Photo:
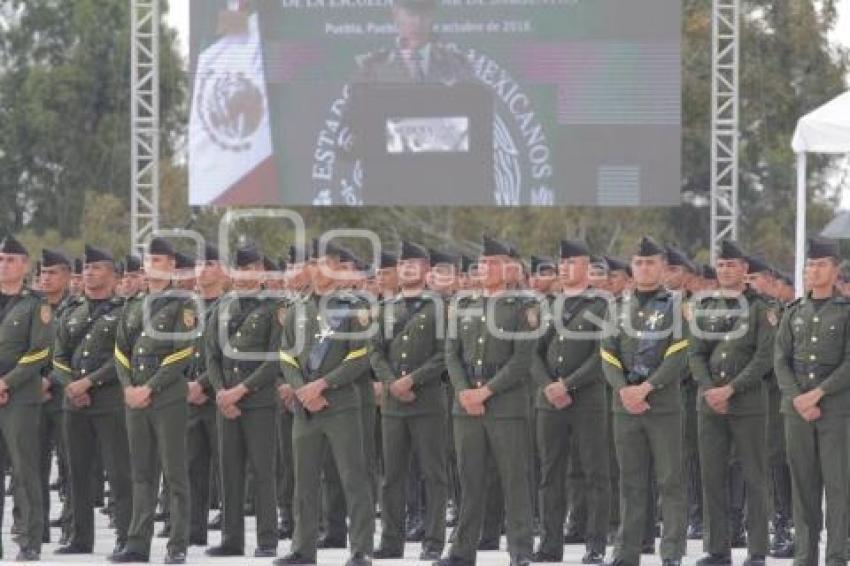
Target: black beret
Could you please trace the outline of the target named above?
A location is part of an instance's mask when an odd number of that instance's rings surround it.
[[[247,245],[237,249],[235,256],[235,265],[238,267],[244,267],[255,263],[262,262],[262,258],[257,249],[254,245]]]
[[[747,256],[737,242],[733,240],[722,240],[720,252],[718,255],[718,259],[729,260],[739,259],[746,260]]]
[[[811,259],[832,258],[839,259],[840,257],[839,243],[835,240],[819,237],[812,237],[807,240],[807,245],[806,258]]]
[[[514,244],[508,244],[509,251],[508,256],[514,259],[518,260],[520,259],[520,255],[517,248]]]
[[[388,269],[397,267],[398,260],[396,255],[386,252],[381,252],[380,257],[380,261],[377,269]]]
[[[127,255],[124,260],[126,273],[134,273],[142,271],[142,261],[138,256],[134,255]]]
[[[0,253],[29,256],[29,254],[25,247],[16,239],[12,235],[7,235],[0,244]]]
[[[484,235],[482,243],[483,245],[482,256],[511,256],[511,250],[509,245],[494,238]]]
[[[147,252],[150,255],[162,255],[174,258],[175,256],[175,252],[173,247],[170,242],[169,242],[163,238],[155,237],[148,243]]]
[[[196,265],[196,261],[194,257],[188,254],[177,252],[175,255],[176,265],[176,269],[194,269]]]
[[[531,259],[531,273],[538,274],[545,271],[555,271],[556,267],[552,260],[547,257],[532,255],[530,259]]]
[[[71,262],[65,254],[60,251],[45,248],[42,251],[42,260],[41,258],[42,267],[50,267],[58,265],[63,265],[70,268]]]
[[[86,244],[84,247],[84,253],[83,262],[86,264],[98,262],[114,262],[114,259],[111,253],[103,249]]]
[[[678,248],[668,244],[665,248],[667,264],[674,266],[680,266],[690,271],[695,271],[695,267],[694,265],[683,251]]]
[[[609,256],[605,256],[606,261],[609,267],[609,271],[623,271],[629,273],[630,271],[630,267],[627,262]]]
[[[119,261],[114,264],[115,273],[116,272],[119,276],[123,276],[125,272],[125,265],[123,261]]]
[[[590,252],[586,243],[581,240],[562,240],[560,243],[560,249],[559,253],[561,259],[566,259],[575,257],[590,256]]]
[[[634,255],[641,257],[649,257],[659,255],[666,255],[663,248],[649,236],[644,236],[639,241]]]
[[[81,275],[83,272],[83,260],[80,258],[75,258],[73,264],[73,273],[76,275]]]
[[[419,259],[430,260],[428,251],[423,247],[417,244],[403,240],[401,246],[400,259],[403,260]]]
[[[717,274],[715,268],[712,266],[705,263],[702,267],[702,275],[701,273],[702,278],[709,280],[717,280]]]
[[[432,249],[429,249],[430,261],[430,265],[433,267],[437,265],[450,265],[458,268],[459,259],[456,255]]]

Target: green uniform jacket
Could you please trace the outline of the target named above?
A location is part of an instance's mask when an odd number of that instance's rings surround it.
[[[114,354],[116,333],[125,300],[115,296],[100,302],[93,302],[83,296],[71,299],[66,310],[59,320],[54,343],[53,362],[53,375],[65,386],[80,379],[89,378],[93,384],[89,391],[91,405],[82,409],[74,407],[65,397],[64,410],[92,414],[107,412],[123,406],[123,393],[116,370]]]
[[[728,301],[719,295],[704,298],[700,303],[699,314],[693,321],[697,332],[691,334],[689,349],[689,363],[692,374],[699,385],[698,411],[711,411],[702,394],[708,388],[731,385],[735,392],[729,401],[729,414],[738,416],[764,414],[766,410],[766,391],[763,387],[764,377],[771,371],[773,360],[774,328],[778,321],[778,313],[769,300],[749,289],[741,297],[746,301],[747,311],[740,316],[719,312],[739,308],[735,300]]]
[[[626,413],[618,393],[623,387],[648,381],[654,388],[646,398],[651,414],[681,412],[680,384],[687,365],[687,351],[688,341],[675,327],[675,321],[682,318],[676,314],[682,311],[677,295],[660,288],[651,300],[642,306],[636,296],[630,293],[618,299],[616,307],[609,315],[608,325],[601,347],[604,374],[613,390],[613,412]]]
[[[211,321],[215,315],[217,303],[219,299],[205,300],[205,309],[203,313],[204,326],[203,327],[203,334],[199,335],[194,342],[194,349],[192,362],[187,369],[187,377],[190,381],[197,380],[202,387],[204,393],[207,397],[205,403],[199,406],[191,405],[189,411],[196,411],[204,407],[212,406],[216,404],[216,392],[210,380],[207,368],[206,356],[207,356],[206,340],[209,335]]]
[[[319,296],[310,294],[297,300],[288,310],[285,317],[280,345],[280,362],[284,380],[296,390],[309,382],[325,378],[329,386],[324,394],[329,406],[312,416],[317,417],[360,408],[360,397],[355,382],[370,369],[369,356],[369,338],[345,336],[354,333],[365,333],[369,323],[369,311],[362,307],[359,299],[347,293],[336,293],[328,299],[328,308],[339,312],[328,312],[324,317],[319,308]],[[314,347],[320,349],[327,348],[318,367],[310,372],[309,360]],[[296,410],[296,415],[304,415],[303,407]],[[319,344],[324,341],[329,341],[325,347]]]
[[[452,308],[449,317],[449,332],[445,347],[445,359],[454,391],[453,416],[469,417],[458,401],[458,395],[465,390],[487,385],[494,394],[486,403],[485,418],[528,418],[530,406],[528,394],[531,359],[536,340],[498,335],[496,330],[503,332],[529,332],[536,330],[537,320],[531,320],[524,302],[515,296],[499,297],[486,297],[481,296],[459,301],[456,308]]]
[[[850,338],[850,298],[840,297],[837,293],[818,309],[808,296],[791,303],[784,313],[777,332],[774,360],[774,368],[782,395],[781,412],[789,414],[796,412],[792,405],[793,397],[819,387],[826,393],[819,404],[823,418],[833,416],[845,416],[850,414]]]
[[[574,297],[555,299],[551,301],[552,316],[560,317],[560,326],[553,319],[546,322],[548,329],[533,353],[531,371],[537,390],[535,404],[538,409],[554,411],[558,410],[545,397],[543,389],[556,380],[562,381],[574,402],[567,408],[572,411],[596,411],[605,408],[606,393],[599,352],[599,336],[603,329],[609,302],[597,295],[588,294]]]
[[[377,378],[384,383],[383,394],[382,414],[388,416],[408,416],[441,413],[445,412],[445,396],[441,384],[441,376],[445,369],[444,358],[444,343],[438,336],[438,329],[445,326],[442,315],[442,301],[435,302],[424,294],[416,304],[413,312],[409,315],[405,299],[401,296],[386,301],[380,310],[379,330],[373,338],[370,362]],[[397,379],[409,375],[414,383],[413,391],[417,398],[411,403],[403,403],[389,392],[389,385]]]
[[[185,375],[186,369],[192,358],[194,341],[197,337],[197,314],[194,302],[183,295],[166,296],[170,289],[150,296],[141,293],[129,299],[125,305],[116,334],[115,355],[118,377],[123,387],[147,385],[152,389],[152,407],[157,408],[175,402],[186,402],[187,386]],[[161,333],[174,333],[173,337],[156,337],[151,335],[151,330]]]
[[[28,290],[23,290],[20,294],[10,297],[0,315],[0,375],[9,387],[9,405],[22,405],[41,404],[43,400],[41,378],[41,372],[49,360],[52,309],[40,296]]]
[[[237,404],[241,408],[251,408],[275,406],[278,402],[275,386],[279,368],[277,353],[280,342],[282,318],[285,308],[278,299],[265,298],[255,293],[248,295],[227,294],[220,299],[210,317],[205,335],[207,370],[208,379],[216,392],[243,384],[250,392]],[[254,354],[248,359],[236,359],[237,354]],[[228,354],[228,340],[234,356]]]

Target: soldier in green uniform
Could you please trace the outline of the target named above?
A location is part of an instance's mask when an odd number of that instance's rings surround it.
[[[825,490],[827,535],[825,565],[834,566],[846,564],[848,480],[848,416],[850,412],[850,300],[840,296],[835,287],[839,266],[838,242],[814,237],[808,241],[805,274],[808,291],[806,296],[790,304],[784,314],[777,333],[774,367],[782,396],[782,412],[785,418],[786,449],[791,473],[795,538],[794,566],[813,566],[819,563],[819,540],[823,522],[822,496]]]
[[[238,248],[235,254],[232,291],[219,300],[205,333],[205,343],[208,377],[216,393],[223,495],[222,544],[205,551],[208,556],[244,556],[245,465],[247,460],[253,472],[254,499],[257,522],[257,546],[254,557],[273,557],[276,553],[277,539],[275,457],[275,436],[278,400],[274,389],[279,366],[276,358],[270,358],[269,352],[276,352],[280,339],[280,327],[283,309],[278,300],[263,296],[261,289],[263,266],[262,258],[254,246]]]
[[[588,274],[590,255],[585,242],[565,239],[560,245],[559,290],[551,305],[551,321],[532,358],[531,371],[536,387],[536,426],[542,473],[540,491],[543,521],[540,546],[532,559],[536,562],[560,562],[563,557],[563,528],[566,508],[565,485],[568,458],[577,458],[582,472],[587,514],[585,537],[587,551],[581,562],[585,564],[603,563],[608,531],[610,496],[608,453],[598,449],[606,443],[607,429],[605,387],[598,353],[599,340],[608,308],[608,300],[590,289]],[[578,454],[569,454],[574,447]]]
[[[68,544],[57,549],[56,554],[64,555],[92,553],[94,544],[94,517],[92,479],[95,451],[100,450],[108,477],[114,504],[113,516],[117,537],[115,553],[120,553],[126,544],[132,506],[132,493],[130,471],[130,458],[123,405],[123,393],[115,370],[114,353],[115,336],[124,301],[112,293],[115,277],[113,257],[107,252],[87,245],[85,250],[83,295],[71,301],[58,323],[53,356],[54,374],[63,386],[65,415],[64,431],[68,447],[73,508],[73,535]]]
[[[175,269],[175,252],[170,243],[162,238],[154,238],[149,243],[144,260],[149,295],[139,294],[126,302],[117,330],[115,349],[115,363],[124,392],[133,484],[133,510],[126,549],[110,557],[110,561],[117,563],[148,561],[153,530],[153,518],[157,493],[158,476],[161,470],[169,486],[171,525],[165,562],[169,564],[184,563],[188,544],[189,518],[189,495],[186,450],[186,431],[188,419],[186,370],[192,359],[197,322],[197,312],[193,301],[184,292],[176,293],[172,286],[172,276]]]
[[[50,477],[54,447],[59,475],[59,491],[65,494],[65,500],[59,521],[62,525],[63,532],[68,531],[70,501],[67,485],[67,454],[63,431],[62,385],[53,372],[52,364],[48,364],[44,369],[42,378],[45,391],[45,397],[42,407],[40,438],[41,454],[41,471],[43,502],[44,528],[43,543],[50,543],[50,496]],[[71,275],[71,261],[61,252],[43,248],[39,284],[42,295],[53,310],[52,327],[54,331],[58,320],[68,305],[68,286]]]
[[[338,289],[343,268],[340,264],[340,250],[330,243],[325,250],[316,249],[317,264],[311,268],[312,282],[310,292],[289,308],[284,323],[280,350],[281,366],[284,378],[294,391],[293,451],[295,471],[295,490],[294,503],[295,529],[290,554],[275,561],[275,565],[316,563],[319,514],[317,503],[320,486],[319,471],[326,453],[330,452],[338,469],[350,522],[351,554],[346,566],[368,566],[371,562],[374,528],[374,509],[363,447],[362,410],[356,383],[369,369],[369,341],[365,331],[369,328],[369,311],[358,298]]]
[[[133,297],[144,290],[144,274],[142,270],[142,266],[141,259],[134,255],[126,255],[124,262],[124,271],[121,281],[121,286],[122,296],[126,298]]]
[[[737,243],[727,240],[722,243],[716,266],[720,290],[701,300],[693,313],[689,353],[690,370],[699,387],[699,442],[705,512],[704,547],[708,555],[697,562],[701,566],[732,566],[729,521],[729,473],[734,451],[741,464],[747,493],[746,518],[749,557],[745,563],[750,566],[764,566],[768,547],[765,430],[766,398],[763,384],[772,364],[774,327],[778,322],[777,313],[766,299],[746,286],[745,278],[748,267],[746,256]]]
[[[445,511],[447,496],[446,455],[445,447],[446,407],[441,384],[444,349],[442,337],[438,332],[442,328],[444,308],[442,299],[425,291],[425,282],[429,267],[429,253],[420,246],[403,241],[397,270],[402,293],[383,302],[378,332],[374,338],[371,363],[376,375],[383,382],[382,425],[385,474],[382,486],[382,539],[374,558],[402,558],[404,549],[405,533],[404,525],[407,481],[411,455],[415,454],[425,486],[426,502],[424,526],[425,530],[420,560],[437,560],[441,556],[445,541]]]
[[[766,442],[769,496],[772,515],[773,537],[768,554],[775,558],[793,558],[793,538],[791,534],[791,483],[785,448],[783,418],[780,412],[781,395],[773,368],[773,361],[771,357],[769,371],[764,380],[767,398],[766,420],[767,426]],[[776,314],[777,320],[781,320],[784,305],[775,292],[774,270],[759,256],[749,256],[747,260],[748,264],[747,285],[767,299]]]
[[[688,503],[688,527],[687,536],[691,539],[701,539],[703,535],[703,500],[698,442],[697,409],[698,385],[692,376],[690,371],[686,371],[681,386],[683,409],[683,445]],[[696,267],[683,251],[674,246],[666,245],[667,265],[664,278],[664,285],[668,290],[682,294],[685,319],[689,316],[689,305],[687,301],[690,299],[689,283],[695,275]]]
[[[508,549],[512,565],[528,565],[532,554],[533,526],[528,464],[529,413],[528,388],[531,353],[538,334],[538,319],[515,294],[506,294],[505,267],[510,262],[508,245],[485,236],[484,247],[478,267],[484,294],[453,304],[449,316],[445,358],[455,395],[453,406],[455,442],[463,500],[454,541],[447,557],[434,564],[440,566],[465,566],[474,564],[482,526],[486,496],[488,459],[492,458],[502,484],[507,512]]]
[[[221,475],[215,472],[219,457],[216,417],[215,391],[212,385],[206,363],[205,338],[216,303],[224,293],[225,275],[220,265],[218,248],[207,243],[204,250],[204,257],[197,262],[197,286],[200,297],[204,304],[203,323],[204,334],[196,338],[192,364],[188,370],[188,391],[189,415],[187,436],[188,464],[190,483],[190,522],[189,545],[207,546],[208,521],[211,488],[217,485],[220,493]]]
[[[49,360],[52,308],[38,296],[23,286],[29,264],[29,255],[25,247],[12,236],[7,236],[0,244],[0,429],[5,449],[0,449],[0,477],[9,462],[15,476],[14,501],[20,512],[21,531],[16,540],[20,547],[17,561],[39,561],[44,527],[38,436],[43,392],[41,373]],[[4,505],[0,500],[0,518]]]
[[[278,486],[279,511],[280,517],[279,538],[291,539],[294,531],[293,499],[294,495],[294,469],[292,435],[295,405],[295,390],[287,383],[278,379],[278,392],[281,402],[278,437],[279,441],[278,451],[280,464]],[[299,252],[294,245],[289,248],[288,265],[285,282],[290,304],[298,300],[310,285],[310,251],[305,248]]]
[[[620,471],[621,521],[611,565],[639,565],[641,544],[645,528],[650,470],[654,469],[659,489],[664,527],[660,549],[663,566],[678,566],[686,551],[686,497],[683,474],[680,382],[686,369],[687,341],[681,331],[681,305],[675,296],[660,285],[665,261],[665,251],[649,237],[643,237],[631,261],[636,290],[618,301],[617,308],[610,316],[609,334],[602,340],[601,352],[604,373],[613,390],[613,427]]]

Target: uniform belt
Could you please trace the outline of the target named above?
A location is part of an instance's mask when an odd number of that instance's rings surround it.
[[[465,364],[465,369],[471,383],[475,387],[482,387],[488,383],[501,368],[501,367],[495,364]]]
[[[164,357],[152,355],[135,355],[132,359],[132,367],[136,370],[143,370],[149,368],[159,369]]]
[[[85,372],[90,373],[100,368],[113,357],[112,352],[104,352],[103,355],[97,356],[90,356],[76,360],[76,363],[72,364],[73,369],[78,372]]]
[[[243,374],[247,376],[254,372],[260,366],[262,362],[245,360],[236,360],[228,359],[224,365],[224,369],[227,371]]]
[[[793,366],[794,371],[799,381],[805,382],[813,377],[819,380],[825,379],[827,377],[834,371],[837,366],[812,362],[794,361]]]

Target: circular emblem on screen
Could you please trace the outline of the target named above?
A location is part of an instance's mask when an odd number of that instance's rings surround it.
[[[532,99],[505,69],[489,56],[471,48],[461,50],[468,60],[475,78],[491,90],[495,101],[493,132],[493,155],[494,175],[492,204],[499,206],[532,205],[555,205],[554,192],[550,185],[554,172],[551,149],[541,120],[534,107]],[[344,117],[350,98],[350,90],[347,84],[338,99],[334,100],[317,136],[311,180],[314,194],[313,205],[352,205],[377,204],[368,201],[368,187],[364,186],[363,168],[360,159],[345,159],[352,147],[352,133]],[[456,50],[461,49],[452,44],[450,48]]]
[[[253,136],[258,130],[266,111],[261,89],[246,74],[239,72],[223,72],[216,70],[205,74],[200,83],[197,108],[202,126],[212,141],[223,150],[241,152],[251,149]]]

